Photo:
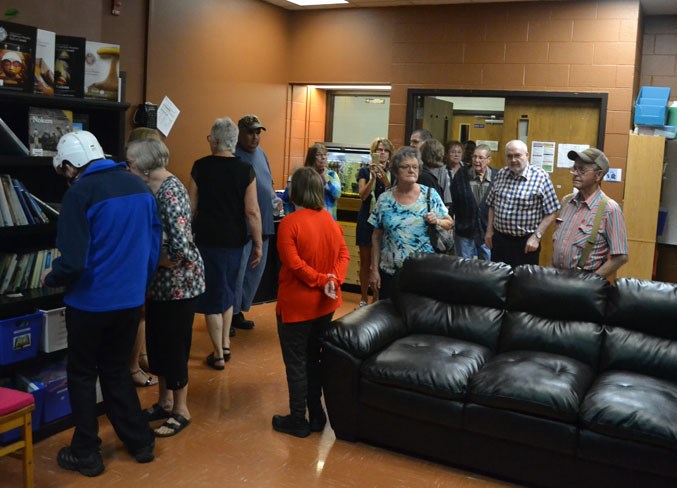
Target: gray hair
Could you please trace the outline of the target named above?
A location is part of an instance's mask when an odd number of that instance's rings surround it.
[[[395,173],[399,170],[399,166],[404,160],[411,159],[416,159],[419,164],[419,169],[423,165],[420,152],[415,148],[411,146],[401,146],[395,154],[392,159],[391,164]]]
[[[216,120],[213,124],[210,133],[211,139],[217,150],[222,151],[235,152],[236,145],[238,140],[239,130],[236,124],[229,117],[225,117]]]
[[[166,145],[161,140],[151,138],[137,140],[130,142],[127,148],[127,158],[132,159],[136,168],[142,173],[146,173],[156,169],[165,168],[169,162],[169,151]]]
[[[434,137],[433,136],[433,135],[429,130],[425,129],[418,129],[413,131],[411,135],[414,136],[412,135],[418,134],[422,140],[422,141],[426,141]]]
[[[508,147],[512,145],[516,146],[520,149],[524,151],[526,153],[528,153],[528,148],[526,144],[522,140],[518,139],[515,139],[508,142],[505,147],[505,148],[507,152]]]
[[[492,156],[492,150],[490,146],[486,144],[480,144],[476,146],[474,151],[481,150],[485,151],[485,152],[489,158],[490,157]]]
[[[425,141],[420,148],[421,158],[425,166],[429,168],[438,168],[444,166],[443,160],[445,152],[444,151],[444,147],[441,142],[433,138]]]

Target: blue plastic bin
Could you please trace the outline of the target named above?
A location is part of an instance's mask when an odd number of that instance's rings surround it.
[[[42,312],[37,312],[33,314],[1,320],[0,321],[0,365],[4,365],[13,363],[37,356],[40,341],[40,337],[42,326]]]
[[[32,382],[34,390],[29,392],[33,395],[35,402],[35,408],[32,413],[32,431],[34,432],[38,430],[42,424],[42,419],[44,407],[44,399],[45,389],[44,385],[39,382]],[[0,435],[0,445],[6,445],[15,442],[21,437],[20,428],[16,428]],[[27,391],[21,384],[16,388],[22,391]]]

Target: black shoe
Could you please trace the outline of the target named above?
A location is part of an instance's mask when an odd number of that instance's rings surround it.
[[[236,329],[235,327],[231,325],[230,332],[229,330],[229,335],[230,337],[234,337],[236,334]]]
[[[309,417],[310,418],[309,425],[311,432],[321,432],[323,431],[327,421],[327,417],[323,410],[321,410],[316,414],[310,414]]]
[[[93,477],[102,474],[105,468],[103,462],[100,452],[94,452],[82,457],[77,457],[72,451],[70,447],[63,447],[58,453],[57,458],[57,462],[60,467],[68,470],[77,471],[86,476]]]
[[[153,451],[154,447],[154,443],[143,447],[135,451],[129,451],[138,463],[148,463],[154,460],[155,457]]]
[[[242,312],[239,313],[233,315],[231,331],[233,327],[246,330],[252,330],[255,326],[254,322],[250,320],[246,320]]]
[[[273,429],[279,432],[286,433],[297,437],[304,438],[310,435],[311,430],[307,420],[305,418],[299,419],[294,418],[290,415],[285,416],[275,415],[272,420]]]

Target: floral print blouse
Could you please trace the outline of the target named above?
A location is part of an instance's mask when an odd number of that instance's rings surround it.
[[[431,188],[420,184],[420,193],[417,200],[405,206],[397,202],[393,195],[392,189],[386,190],[379,198],[370,216],[368,221],[374,228],[383,230],[383,236],[381,242],[380,269],[390,275],[394,275],[402,266],[404,261],[409,255],[417,253],[433,253],[434,251],[427,233],[424,217],[427,212],[427,195]],[[433,191],[430,196],[431,211],[439,218],[446,216],[448,211],[437,192]]]
[[[161,185],[156,195],[163,231],[162,251],[177,265],[171,268],[159,266],[152,279],[148,293],[148,299],[157,301],[178,300],[196,297],[205,291],[204,264],[193,238],[191,224],[191,210],[188,192],[178,178],[170,175]]]

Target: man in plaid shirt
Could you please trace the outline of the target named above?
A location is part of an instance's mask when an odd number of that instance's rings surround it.
[[[528,149],[525,143],[520,140],[512,140],[505,147],[506,166],[497,173],[493,187],[488,197],[489,215],[485,241],[488,247],[492,249],[492,261],[504,262],[514,267],[523,264],[539,264],[540,244],[543,235],[555,219],[560,205],[552,183],[548,175],[543,169],[530,164]]]
[[[603,152],[596,148],[589,148],[581,152],[570,151],[567,156],[575,162],[571,170],[574,188],[578,189],[577,193],[566,196],[562,202],[563,209],[556,221],[556,227],[553,239],[554,246],[553,266],[562,269],[580,269],[593,272],[607,278],[628,261],[628,247],[623,214],[617,202],[608,198],[601,189],[601,182],[609,167],[609,161]],[[600,209],[603,213],[597,225],[595,218]],[[592,239],[596,226],[597,232],[592,245],[588,244]],[[590,245],[587,257],[583,254]]]

